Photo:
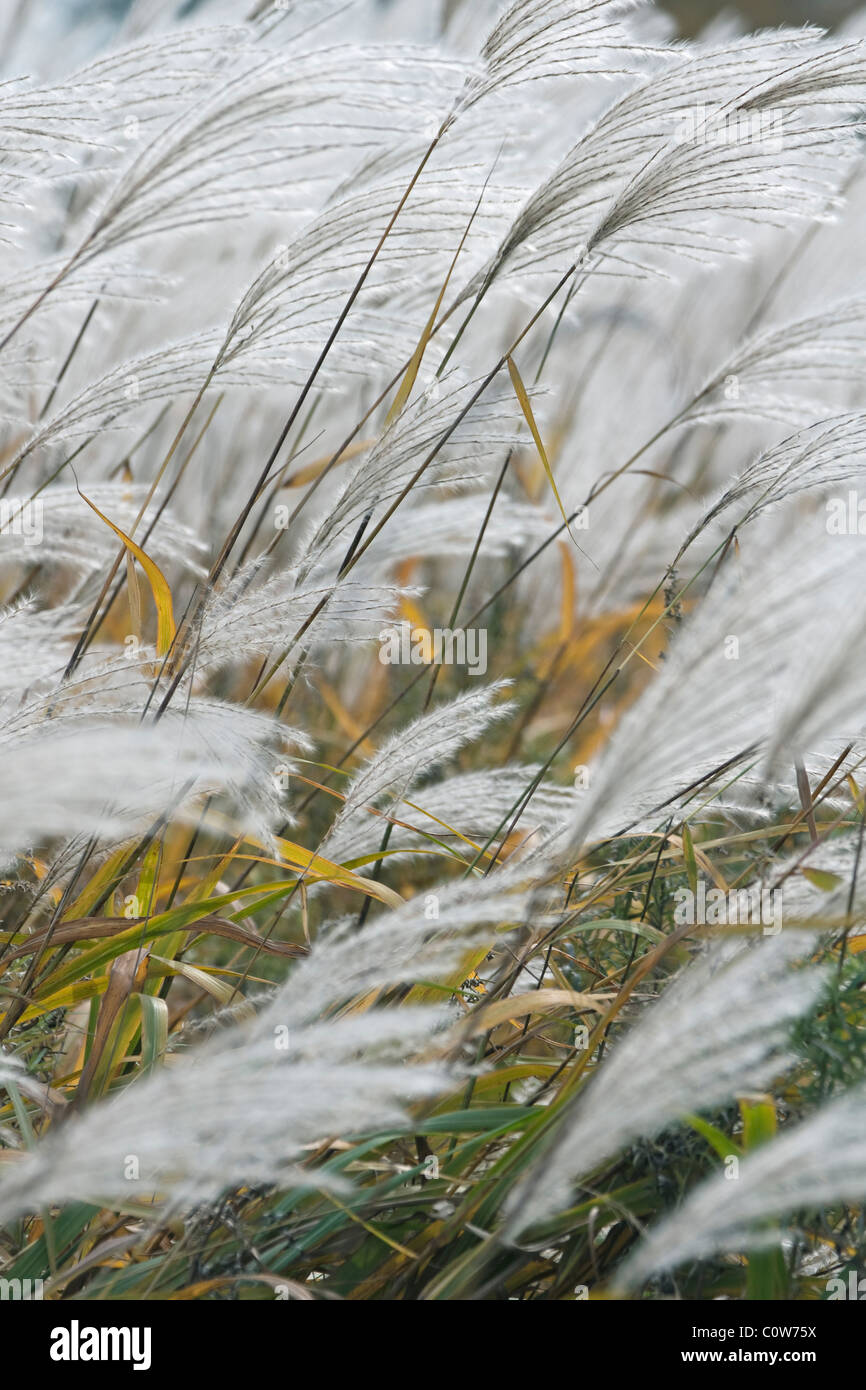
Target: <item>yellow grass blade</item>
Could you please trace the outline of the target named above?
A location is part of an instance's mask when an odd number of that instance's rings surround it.
[[[462,251],[480,205],[480,199],[466,228],[450,265],[432,312],[425,326],[402,380],[396,396],[389,410],[385,424],[386,429],[402,411],[412,391],[425,353],[435,328],[442,304],[459,257]]]
[[[85,502],[118,537],[140,564],[149,582],[157,612],[158,623],[157,650],[160,655],[165,655],[170,648],[175,636],[175,626],[171,591],[159,568],[141,548],[94,505],[78,487],[79,494]]]
[[[401,907],[404,900],[395,892],[382,884],[355,874],[350,870],[316,854],[297,844],[281,837],[275,837],[283,862],[336,885],[361,891],[391,907]],[[262,848],[253,836],[246,836],[248,842]],[[262,862],[276,862],[266,859]]]
[[[563,520],[570,536],[576,547],[585,555],[587,554],[578,543],[570,526],[566,512],[560,496],[542,438],[535,419],[530,399],[516,364],[510,354],[507,359],[508,370],[514,390],[528,426]]]

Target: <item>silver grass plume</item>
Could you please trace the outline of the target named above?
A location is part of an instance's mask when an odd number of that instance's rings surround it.
[[[680,1209],[648,1234],[616,1280],[622,1290],[638,1287],[652,1274],[721,1252],[749,1251],[778,1238],[778,1231],[767,1230],[766,1222],[795,1218],[797,1212],[846,1202],[859,1203],[866,1193],[866,1091],[858,1088],[824,1105],[817,1114],[797,1124],[741,1161],[736,1182],[727,1182],[723,1176],[707,1179],[689,1195]]]
[[[507,1231],[513,1235],[567,1205],[572,1185],[635,1138],[653,1136],[690,1112],[719,1105],[774,1078],[789,1062],[788,1037],[792,1023],[814,1004],[825,977],[819,969],[791,969],[803,945],[795,933],[782,931],[778,936],[713,944],[646,1010],[623,1039],[615,1044],[563,1125],[552,1147],[514,1195]]]
[[[583,792],[573,831],[576,840],[623,828],[693,785],[697,769],[703,778],[715,769],[718,776],[758,754],[765,776],[783,747],[795,752],[858,718],[860,677],[855,633],[862,629],[862,617],[852,600],[858,584],[851,560],[823,542],[805,566],[798,536],[790,535],[784,545],[725,582],[722,590],[710,593],[678,631],[660,673],[619,725],[592,774],[589,788]],[[815,609],[815,582],[821,582],[826,607]],[[835,611],[840,627],[828,630],[826,612]],[[624,782],[622,772],[627,764],[631,773]]]
[[[421,908],[412,902],[351,933],[337,925],[253,1019],[185,1053],[182,1065],[169,1066],[102,1105],[67,1122],[5,1178],[0,1195],[2,1220],[48,1202],[91,1196],[123,1203],[130,1195],[128,1156],[137,1158],[135,1187],[145,1198],[156,1191],[173,1206],[215,1198],[227,1183],[280,1181],[285,1184],[328,1185],[327,1175],[302,1172],[297,1166],[306,1149],[338,1133],[405,1127],[407,1104],[439,1094],[458,1073],[435,1054],[446,1048],[448,1015],[442,1008],[375,1009],[322,1020],[324,1009],[390,983],[441,978],[453,969],[478,935],[518,921],[526,902],[513,877],[442,887],[438,921],[428,923]],[[227,1099],[243,1124],[225,1125]]]
[[[505,683],[497,683],[475,693],[470,691],[422,715],[387,739],[350,782],[339,814],[324,844],[323,853],[330,857],[339,856],[342,838],[347,828],[356,825],[360,811],[400,800],[417,780],[454,756],[460,748],[480,737],[492,723],[507,717],[512,709],[508,703],[495,703],[497,696],[503,692]]]
[[[395,803],[391,812],[397,823],[388,842],[391,855],[432,852],[431,840],[460,851],[462,837],[483,843],[496,831],[538,770],[535,765],[520,765],[452,775],[419,789],[410,799]],[[553,785],[541,785],[520,825],[523,835],[548,835],[566,822],[573,811],[575,794],[571,789]],[[366,823],[357,816],[352,824],[335,832],[336,852],[343,861],[351,860],[375,849],[382,833],[373,816]]]

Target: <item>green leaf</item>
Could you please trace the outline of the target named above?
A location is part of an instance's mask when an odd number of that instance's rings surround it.
[[[682,838],[685,864],[689,886],[693,895],[697,895],[698,880],[697,875],[697,865],[692,836],[688,823],[684,822],[682,828]]]
[[[168,1006],[164,999],[147,994],[139,995],[141,1007],[141,1064],[143,1073],[148,1073],[154,1070],[164,1055],[168,1039]]]
[[[743,1152],[741,1148],[736,1142],[717,1127],[695,1115],[688,1115],[683,1117],[683,1122],[687,1124],[706,1140],[722,1160],[732,1156],[741,1158]]]

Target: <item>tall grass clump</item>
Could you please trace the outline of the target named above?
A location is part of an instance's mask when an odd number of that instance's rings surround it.
[[[866,1052],[864,1027],[866,756],[866,294],[863,22],[742,34],[732,20],[683,45],[660,12],[615,0],[350,0],[206,0],[195,6],[136,0],[117,24],[62,32],[63,6],[11,7],[0,88],[0,903],[0,1275],[42,1281],[45,1299],[823,1299],[833,1278],[866,1264]]]

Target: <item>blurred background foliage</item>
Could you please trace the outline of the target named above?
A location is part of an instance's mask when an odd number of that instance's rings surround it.
[[[673,15],[683,36],[693,36],[719,16],[737,15],[748,29],[811,23],[830,28],[838,24],[858,8],[858,0],[656,0]],[[70,29],[83,22],[100,25],[116,22],[130,7],[132,0],[16,0],[5,0],[0,9],[5,15],[7,8],[13,22],[10,31],[20,16],[32,7],[59,12],[67,18]],[[437,4],[441,12],[441,22],[447,24],[452,14],[470,0],[418,0],[419,5],[433,9]],[[194,11],[199,0],[178,0],[178,12]],[[389,8],[395,0],[377,0],[382,8]],[[240,11],[252,8],[252,0],[249,5],[239,4]]]

